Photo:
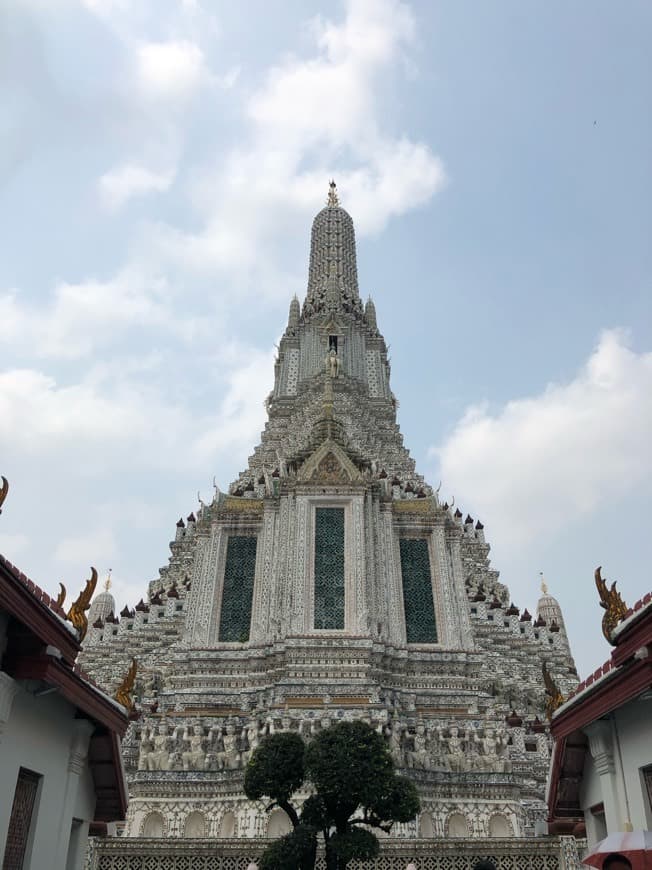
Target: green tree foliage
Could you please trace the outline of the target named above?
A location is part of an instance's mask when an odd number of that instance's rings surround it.
[[[265,851],[260,862],[260,870],[310,870],[314,869],[317,841],[317,830],[300,822],[291,832],[272,843]]]
[[[287,732],[282,732],[266,738],[250,759],[246,768],[244,786],[247,797],[254,800],[260,799],[264,796],[271,798],[272,802],[267,808],[268,811],[275,806],[282,807],[290,818],[294,827],[299,825],[299,817],[290,801],[292,794],[301,787],[305,777],[304,761],[305,745],[300,735]]]
[[[318,833],[322,834],[325,843],[327,867],[331,870],[344,870],[353,859],[368,860],[378,853],[378,840],[369,828],[376,828],[389,832],[394,822],[409,822],[420,810],[418,794],[412,782],[395,774],[392,758],[381,735],[361,721],[335,724],[320,734],[306,747],[299,735],[288,733],[273,735],[262,742],[249,761],[245,774],[245,792],[250,799],[271,798],[268,810],[276,806],[283,808],[292,822],[294,830],[271,845],[262,857],[261,870],[313,870]],[[305,782],[310,783],[314,793],[305,801],[300,815],[291,802],[292,796]]]

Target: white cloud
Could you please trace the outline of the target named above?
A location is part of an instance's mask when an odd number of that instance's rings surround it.
[[[272,354],[234,344],[224,349],[219,358],[206,359],[202,367],[212,374],[216,391],[221,389],[223,397],[216,408],[209,406],[205,413],[198,412],[183,396],[175,397],[173,372],[162,385],[137,375],[121,362],[117,369],[91,369],[79,383],[61,384],[53,377],[32,369],[15,369],[0,373],[0,449],[27,456],[56,457],[65,464],[74,461],[75,474],[101,476],[123,468],[165,468],[174,456],[175,470],[213,468],[219,456],[241,454],[243,463],[264,422],[263,397],[271,386]]]
[[[314,56],[305,60],[291,58],[270,70],[265,85],[252,99],[249,105],[249,113],[268,139],[279,140],[284,146],[295,144],[302,148],[313,142],[349,145],[360,136],[364,141],[375,135],[379,120],[375,111],[382,93],[376,86],[378,78],[414,38],[415,24],[408,6],[396,0],[349,0],[345,20],[340,25],[318,18],[311,23],[317,51]]]
[[[127,330],[137,327],[140,331],[158,329],[179,338],[189,339],[202,332],[202,320],[177,312],[174,305],[174,294],[167,282],[159,277],[147,274],[133,267],[128,267],[107,282],[91,279],[74,284],[62,282],[55,287],[49,304],[30,305],[24,302],[15,290],[0,295],[0,314],[3,326],[3,340],[17,348],[26,348],[37,357],[49,357],[72,360],[86,357],[114,342],[123,340]]]
[[[128,163],[115,167],[100,177],[98,182],[99,192],[102,203],[108,210],[113,211],[117,210],[133,197],[155,192],[162,192],[167,191],[174,180],[175,170],[156,172],[144,166]]]
[[[112,529],[102,526],[79,534],[66,537],[61,540],[54,551],[54,559],[61,562],[75,563],[80,562],[95,566],[110,562],[116,553],[116,544]]]
[[[201,230],[189,232],[161,225],[150,227],[151,256],[181,263],[183,268],[209,272],[223,271],[251,292],[286,293],[297,285],[279,269],[278,243],[313,215],[317,204],[324,201],[328,179],[335,174],[342,196],[342,204],[354,214],[359,234],[382,231],[388,220],[428,201],[446,180],[441,162],[427,145],[384,129],[391,123],[392,108],[383,100],[385,79],[396,75],[401,60],[415,40],[415,24],[408,6],[398,0],[349,0],[341,23],[319,18],[311,21],[312,54],[306,58],[289,57],[269,70],[246,105],[247,133],[241,136],[242,143],[223,156],[213,168],[196,172],[191,192],[193,202],[205,220]]]
[[[444,444],[430,452],[439,459],[445,490],[472,500],[482,517],[491,517],[491,534],[512,547],[519,547],[542,534],[553,535],[573,519],[589,515],[605,501],[624,497],[652,475],[652,353],[636,353],[628,347],[626,334],[616,329],[603,332],[596,348],[578,375],[567,384],[552,384],[540,395],[511,401],[493,414],[485,405],[470,407]]]
[[[141,44],[137,51],[137,61],[140,84],[147,95],[159,98],[184,98],[190,95],[201,83],[206,73],[205,60],[202,50],[196,43],[186,40],[162,42],[149,42]]]

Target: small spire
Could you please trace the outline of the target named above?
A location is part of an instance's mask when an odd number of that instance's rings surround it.
[[[339,206],[339,197],[338,199],[336,184],[334,180],[331,180],[329,184],[329,190],[327,204],[330,207],[335,207]]]
[[[541,581],[541,590],[543,594],[547,594],[548,592],[548,587],[544,579],[544,575],[543,572],[538,572],[540,573]]]
[[[107,578],[104,585],[105,591],[109,591],[112,585],[111,575],[112,571],[111,567],[108,571],[108,573]]]

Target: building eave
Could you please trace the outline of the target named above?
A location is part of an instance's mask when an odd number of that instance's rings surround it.
[[[27,626],[45,645],[49,645],[59,650],[63,659],[72,665],[81,649],[75,633],[65,622],[63,609],[54,610],[56,605],[49,596],[0,554],[0,576],[5,582],[0,584],[0,607],[8,612],[14,619]]]

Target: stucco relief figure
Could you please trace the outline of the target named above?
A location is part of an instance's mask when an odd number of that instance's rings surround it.
[[[247,749],[243,754],[243,763],[249,760],[259,745],[261,737],[260,732],[261,731],[259,723],[257,720],[253,720],[249,724],[246,730]]]
[[[484,736],[480,737],[475,733],[473,739],[479,750],[479,754],[476,759],[475,765],[478,770],[501,772],[507,772],[511,767],[509,760],[505,758],[506,746],[506,739],[501,735],[496,733],[493,728],[486,728]]]
[[[397,766],[402,767],[404,763],[403,734],[405,727],[402,723],[394,721],[386,727],[385,732],[388,739],[390,752]]]
[[[240,767],[241,755],[238,749],[238,737],[236,733],[234,725],[230,724],[226,726],[226,730],[222,737],[223,747],[223,751],[217,753],[218,768],[232,770]]]
[[[443,754],[443,744],[441,738],[441,729],[431,726],[426,729],[426,746],[428,757],[429,769],[434,769],[444,767]]]
[[[151,771],[170,769],[170,758],[169,749],[170,737],[167,724],[164,722],[160,722],[157,729],[153,734],[150,732],[151,749],[147,753],[145,760],[145,769]]]
[[[146,727],[143,727],[141,735],[138,768],[140,770],[149,770],[149,759],[152,754],[154,749],[153,736],[153,730]]]
[[[326,372],[332,377],[336,377],[340,374],[341,362],[335,349],[336,348],[331,348],[325,360]]]
[[[407,752],[407,762],[409,768],[415,768],[430,769],[430,759],[427,746],[427,738],[424,723],[417,724],[415,733],[413,737],[413,749]]]
[[[449,730],[450,736],[444,739],[446,748],[445,755],[445,765],[453,772],[466,772],[469,768],[469,764],[464,749],[464,745],[467,738],[466,730],[461,733],[457,726],[451,726]]]
[[[182,762],[184,770],[206,770],[206,753],[204,747],[204,739],[202,735],[202,729],[200,725],[194,725],[184,730],[183,737],[184,744],[188,747],[182,754]]]

